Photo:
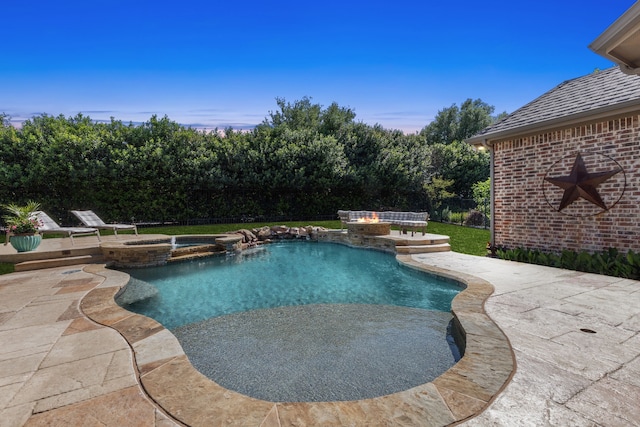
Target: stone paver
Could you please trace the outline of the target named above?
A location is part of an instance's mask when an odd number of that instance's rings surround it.
[[[485,286],[480,279],[466,296],[456,301],[468,330],[467,340],[476,355],[456,365],[451,373],[421,387],[381,398],[352,402],[274,404],[255,400],[224,389],[194,372],[169,333],[148,320],[142,321],[107,303],[121,282],[121,273],[108,271],[98,266],[74,266],[0,276],[0,426],[174,426],[181,425],[147,396],[148,392],[183,421],[197,425],[252,425],[268,427],[327,425],[389,425],[428,426],[482,412],[461,425],[470,426],[640,426],[640,290],[640,282],[623,279],[450,253],[410,255],[412,261],[445,274],[448,270],[460,273],[473,283],[475,276],[492,284],[495,289],[483,308],[508,339],[511,347],[500,340],[501,332],[481,319],[482,311],[474,307]],[[494,380],[510,373],[511,350],[516,362],[515,374],[505,388]],[[457,388],[462,377],[476,385],[475,398],[469,397],[470,388]],[[497,377],[477,368],[484,365],[506,370]],[[177,387],[169,381],[175,373],[189,379]],[[484,359],[482,354],[507,355],[505,361]],[[185,403],[191,409],[182,416],[185,394],[193,398]],[[83,312],[97,319],[107,327],[88,319]],[[204,395],[218,396],[213,400]]]
[[[0,384],[0,427],[29,426],[83,426],[102,425],[177,426],[151,402],[139,385],[133,365],[132,352],[125,339],[115,330],[97,324],[85,318],[78,308],[80,299],[89,291],[103,282],[104,278],[89,274],[74,266],[0,276]]]
[[[437,267],[469,272],[492,283],[495,288],[494,294],[487,301],[484,309],[509,338],[515,354],[517,367],[512,380],[483,413],[463,424],[470,426],[640,426],[640,381],[638,377],[640,366],[640,326],[638,320],[640,309],[640,282],[618,278],[449,253],[445,254],[413,255],[415,260]],[[596,333],[584,332],[580,329],[590,329]]]
[[[111,393],[102,395],[93,399],[67,406],[54,411],[45,412],[34,415],[24,424],[28,427],[46,426],[50,427],[89,426],[106,426],[172,427],[177,426],[157,409],[150,405],[148,400],[142,391],[136,385]]]

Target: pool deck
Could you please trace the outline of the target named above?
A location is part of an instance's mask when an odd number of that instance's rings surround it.
[[[221,388],[210,381],[197,379],[187,384],[163,382],[162,378],[186,376],[190,366],[172,334],[150,321],[143,325],[104,302],[111,298],[122,279],[122,273],[106,270],[100,265],[77,265],[0,275],[0,426],[106,425],[111,426],[180,426],[183,413],[202,414],[187,425],[297,426],[334,425],[394,425],[419,426],[446,425],[448,420],[460,419],[465,410],[479,414],[461,423],[467,426],[556,426],[640,426],[640,294],[640,282],[610,277],[447,252],[429,254],[405,255],[409,261],[439,272],[455,272],[490,283],[495,289],[484,305],[486,313],[507,337],[515,358],[515,371],[506,386],[484,400],[476,389],[463,399],[437,393],[444,388],[427,385],[417,393],[398,394],[386,401],[385,409],[394,416],[379,417],[376,405],[330,402],[307,406],[258,401]],[[409,408],[418,397],[421,404],[446,401],[448,411],[426,411],[420,419]],[[69,239],[45,239],[39,250],[67,245]],[[455,408],[454,402],[476,402],[476,408]],[[77,238],[76,246],[96,244],[91,238]],[[180,399],[185,393],[201,397],[185,402]],[[7,246],[0,246],[0,253],[13,250]]]

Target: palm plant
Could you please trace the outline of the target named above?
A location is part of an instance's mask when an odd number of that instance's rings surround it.
[[[37,233],[40,222],[33,215],[35,211],[38,211],[41,204],[30,200],[26,205],[22,206],[12,203],[3,205],[3,209],[10,213],[3,217],[9,231],[14,234],[32,234]]]

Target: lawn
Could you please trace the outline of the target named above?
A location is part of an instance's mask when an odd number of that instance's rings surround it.
[[[446,235],[450,237],[450,243],[453,251],[466,254],[484,256],[487,254],[486,246],[490,239],[490,233],[488,229],[480,229],[430,221],[427,229],[429,233]]]
[[[490,238],[489,230],[472,228],[456,225],[435,222],[431,221],[426,229],[430,233],[450,236],[450,243],[453,251],[473,255],[483,256],[486,255],[486,245]],[[272,223],[240,223],[238,224],[220,224],[204,225],[182,226],[167,226],[139,229],[139,233],[154,234],[178,235],[189,234],[219,234],[244,228],[248,229],[259,228],[266,225],[275,225]],[[332,229],[340,228],[340,221],[335,220],[333,221],[295,222],[285,222],[284,224],[290,227],[313,225],[317,226],[321,226]]]

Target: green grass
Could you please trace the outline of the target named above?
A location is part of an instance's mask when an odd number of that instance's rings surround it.
[[[284,224],[290,227],[296,227],[311,225],[320,226],[332,229],[340,229],[340,221],[335,220],[333,221],[320,221],[308,222],[300,221],[296,222],[272,223],[250,223],[228,224],[195,225],[191,226],[165,226],[139,229],[139,233],[144,234],[160,234],[173,235],[196,234],[215,234],[224,233],[237,230],[243,228],[248,229],[259,228],[266,225],[268,226]],[[490,238],[489,230],[485,229],[479,229],[450,224],[441,223],[430,221],[426,230],[430,233],[450,236],[450,243],[453,251],[473,255],[483,256],[486,255],[486,245]]]
[[[14,265],[10,263],[0,263],[0,275],[5,274],[13,273],[14,271]]]
[[[456,252],[473,255],[484,256],[487,254],[486,246],[490,238],[490,231],[487,229],[480,229],[450,224],[441,223],[430,221],[426,230],[430,233],[445,235],[449,236],[452,250]]]

